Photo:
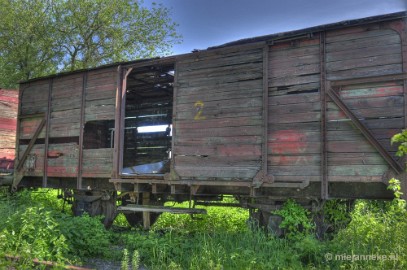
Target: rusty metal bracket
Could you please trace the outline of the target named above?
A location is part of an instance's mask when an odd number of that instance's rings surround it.
[[[272,175],[266,175],[264,171],[262,170],[260,170],[253,179],[253,187],[255,188],[259,188],[265,183],[273,183],[274,181],[274,176]]]
[[[365,137],[380,154],[386,161],[391,167],[393,169],[398,173],[403,173],[403,168],[387,151],[376,139],[368,129],[352,112],[342,100],[338,94],[331,88],[327,89],[327,93],[332,100],[345,114],[361,132]]]
[[[46,123],[46,119],[44,117],[38,126],[26,149],[22,157],[18,162],[17,168],[16,169],[18,173],[22,168],[28,156],[38,137]]]

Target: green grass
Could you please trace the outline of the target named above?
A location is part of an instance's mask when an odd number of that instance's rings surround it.
[[[187,216],[163,213],[149,232],[139,229],[130,229],[123,215],[119,215],[112,230],[105,230],[99,219],[86,216],[72,218],[69,207],[65,206],[65,213],[61,212],[63,206],[62,201],[56,199],[56,191],[41,190],[36,192],[26,190],[12,196],[0,189],[0,268],[11,264],[2,258],[6,254],[22,256],[23,260],[16,267],[31,267],[32,258],[56,261],[62,264],[78,264],[88,257],[101,257],[121,261],[124,248],[128,254],[125,261],[139,261],[150,270],[159,269],[405,269],[407,265],[407,212],[405,206],[396,200],[392,202],[358,201],[350,215],[343,214],[343,208],[330,204],[330,219],[340,224],[338,231],[325,241],[318,241],[311,230],[308,234],[290,227],[296,237],[276,238],[259,229],[254,229],[248,222],[248,210],[237,208],[207,207],[208,215]],[[282,213],[290,217],[293,225],[299,218],[304,225],[304,219],[311,217],[291,202]],[[398,255],[397,260],[362,260],[354,255]],[[177,204],[176,207],[187,207],[189,204]],[[353,256],[353,260],[348,260],[346,256]]]

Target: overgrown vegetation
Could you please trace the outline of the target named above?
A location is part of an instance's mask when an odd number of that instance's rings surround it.
[[[11,196],[5,189],[0,192],[0,268],[11,266],[18,268],[33,268],[33,259],[48,260],[62,264],[79,264],[88,257],[99,257],[117,261],[122,269],[136,269],[143,264],[149,269],[277,269],[407,269],[407,216],[406,201],[401,199],[402,191],[398,179],[390,179],[388,188],[393,191],[396,198],[392,201],[379,201],[357,200],[351,208],[347,201],[339,200],[328,201],[322,209],[330,236],[321,241],[316,238],[315,216],[292,200],[288,200],[282,208],[274,213],[285,218],[280,227],[285,230],[285,237],[278,238],[260,228],[256,229],[248,221],[249,211],[239,208],[208,207],[208,216],[191,217],[183,215],[162,214],[150,232],[137,228],[130,229],[123,215],[119,215],[112,230],[105,230],[99,218],[92,218],[88,216],[72,217],[70,211],[62,212],[64,205],[56,199],[58,194],[54,191],[23,191]],[[407,139],[407,133],[403,131],[403,137],[398,136],[393,141],[402,143],[398,153],[405,155],[407,151],[403,144]],[[6,258],[11,258],[19,256],[18,262]]]
[[[326,210],[332,220],[341,225],[339,230],[329,240],[319,241],[314,235],[315,230],[311,213],[305,210],[293,201],[287,201],[286,205],[276,213],[286,217],[286,222],[281,225],[288,231],[285,238],[277,238],[261,229],[253,229],[248,223],[248,211],[240,208],[231,208],[209,207],[207,216],[192,218],[186,215],[163,214],[149,233],[138,228],[130,229],[121,215],[112,230],[105,230],[99,219],[86,216],[73,218],[70,213],[61,213],[62,205],[56,198],[56,192],[23,191],[12,196],[5,192],[1,195],[0,214],[4,218],[0,220],[0,268],[12,264],[32,267],[32,259],[48,260],[64,264],[79,264],[88,257],[99,257],[117,261],[123,269],[136,269],[140,265],[144,265],[149,269],[329,269],[402,269],[407,267],[407,233],[407,212],[402,200],[396,199],[390,202],[358,200],[350,214],[344,214],[341,208],[343,204],[339,201],[328,204]],[[20,260],[14,263],[4,259],[5,255],[20,256]],[[360,256],[388,256],[369,260]]]

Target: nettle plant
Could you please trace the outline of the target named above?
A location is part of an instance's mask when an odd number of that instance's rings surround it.
[[[395,134],[391,139],[391,144],[398,143],[398,149],[396,153],[397,156],[402,157],[406,155],[407,153],[407,131],[405,128],[401,133]],[[399,206],[406,208],[406,201],[399,198],[403,195],[403,192],[401,192],[401,182],[397,179],[393,178],[389,180],[389,182],[388,189],[393,191],[396,200]]]

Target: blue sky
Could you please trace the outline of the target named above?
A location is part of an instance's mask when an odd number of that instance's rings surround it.
[[[287,0],[172,0],[145,0],[146,5],[152,2],[161,3],[170,9],[173,20],[179,24],[178,32],[183,36],[183,44],[175,45],[173,49],[174,54],[188,53],[195,49],[206,49],[207,47],[219,45],[235,40],[305,28],[334,22],[402,11],[407,9],[407,0]]]

